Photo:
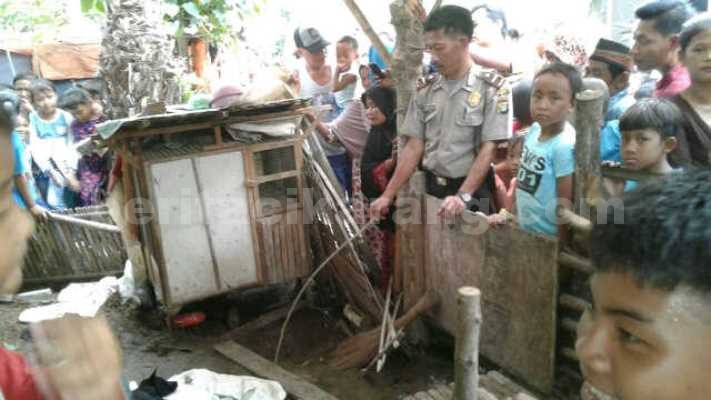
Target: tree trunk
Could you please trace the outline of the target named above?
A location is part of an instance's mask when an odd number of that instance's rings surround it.
[[[158,28],[162,22],[160,13],[156,7],[159,2],[146,2],[139,0],[106,0],[106,18],[100,63],[100,75],[105,82],[108,89],[106,114],[110,118],[122,118],[142,111],[147,104],[159,102],[173,104],[179,102],[180,92],[178,78],[181,65],[173,54],[174,41],[159,32]]]
[[[416,6],[422,7],[420,0],[395,0],[390,4],[391,21],[396,31],[396,45],[393,56],[393,62],[391,68],[391,73],[395,82],[395,87],[397,94],[397,106],[398,132],[400,132],[406,116],[408,106],[416,88],[416,81],[421,76],[424,45],[424,29],[421,15],[417,15]]]

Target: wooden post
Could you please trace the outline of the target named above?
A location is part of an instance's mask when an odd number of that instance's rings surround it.
[[[392,66],[392,57],[367,19],[360,8],[356,3],[355,0],[344,0],[344,2],[350,10],[364,32],[380,55],[382,59],[386,62],[388,66]]]
[[[461,287],[458,291],[458,318],[455,349],[455,388],[453,400],[477,400],[479,379],[478,368],[478,353],[480,329],[482,321],[480,302],[481,293],[479,289],[472,287]]]
[[[576,97],[575,125],[576,131],[576,143],[575,148],[576,166],[574,180],[574,199],[576,212],[586,218],[590,219],[590,215],[586,215],[580,211],[590,210],[590,206],[583,203],[587,197],[601,195],[601,181],[593,177],[600,177],[600,134],[602,123],[603,106],[606,95],[604,91],[596,89],[599,87],[597,79],[586,79],[585,88],[595,87],[595,91],[588,89],[580,93]]]

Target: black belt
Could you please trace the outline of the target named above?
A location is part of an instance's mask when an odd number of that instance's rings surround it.
[[[426,181],[426,192],[431,195],[443,199],[449,196],[457,195],[461,186],[467,177],[455,178],[442,177],[428,170],[424,170]],[[481,211],[487,214],[496,213],[498,209],[495,203],[495,181],[493,168],[490,169],[484,181],[479,189],[472,193],[472,198],[480,200],[485,199],[489,200],[485,209],[480,209],[477,205],[470,208],[473,211]]]
[[[466,177],[456,178],[451,178],[440,176],[429,170],[424,170],[426,179],[426,189],[427,193],[439,198],[455,195],[457,194]]]

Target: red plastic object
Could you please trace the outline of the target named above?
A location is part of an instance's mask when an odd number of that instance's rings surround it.
[[[205,313],[201,312],[192,312],[194,313],[182,314],[178,315],[173,318],[173,322],[176,327],[185,328],[193,327],[199,325],[205,321],[206,317]]]

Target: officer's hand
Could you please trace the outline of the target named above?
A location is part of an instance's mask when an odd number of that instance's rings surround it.
[[[390,206],[392,205],[393,199],[389,197],[385,196],[381,196],[371,204],[369,211],[369,215],[370,219],[375,219],[379,220],[383,219],[387,216]]]
[[[450,219],[460,215],[466,208],[466,205],[462,199],[458,196],[447,196],[444,200],[438,212],[438,216]]]

